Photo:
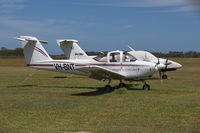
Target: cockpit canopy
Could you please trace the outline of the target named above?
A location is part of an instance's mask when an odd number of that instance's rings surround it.
[[[146,61],[157,60],[157,57],[156,57],[152,54],[150,52],[144,51],[130,51],[132,52],[128,52],[139,60]]]
[[[136,58],[127,52],[121,51],[112,51],[105,54],[101,55],[100,55],[96,57],[92,58],[99,62],[132,62],[136,60]]]

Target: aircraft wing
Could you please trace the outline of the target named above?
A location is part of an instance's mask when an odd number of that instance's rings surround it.
[[[124,79],[125,77],[125,76],[118,73],[109,69],[104,68],[99,66],[85,66],[87,67],[82,67],[75,70],[77,70],[85,73],[89,73],[89,77],[94,78],[99,80],[104,79]]]

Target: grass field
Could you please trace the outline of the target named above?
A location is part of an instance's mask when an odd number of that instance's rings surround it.
[[[95,133],[200,133],[200,58],[178,58],[172,59],[179,62],[183,65],[183,68],[177,71],[168,73],[169,79],[163,81],[162,85],[159,80],[148,81],[152,88],[152,91],[145,91],[141,90],[142,84],[138,83],[133,83],[133,86],[129,86],[127,89],[123,88],[110,92],[101,91],[101,88],[108,82],[102,82],[91,79],[85,77],[68,74],[46,71],[30,69],[25,67],[15,67],[18,66],[23,66],[23,60],[19,58],[17,59],[0,59],[0,133],[63,133],[69,131],[89,131]],[[117,85],[119,81],[113,81],[113,86]]]

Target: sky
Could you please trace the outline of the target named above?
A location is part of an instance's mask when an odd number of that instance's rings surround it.
[[[62,52],[56,43],[56,39],[73,39],[78,40],[81,48],[86,51],[100,51],[123,50],[129,50],[127,44],[137,50],[145,50],[155,52],[184,51],[200,51],[200,4],[199,0],[0,0],[0,47],[5,47],[10,49],[14,49],[21,46],[19,42],[12,38],[24,35],[34,36],[41,40],[45,40],[50,43],[44,46],[50,54],[62,54]]]

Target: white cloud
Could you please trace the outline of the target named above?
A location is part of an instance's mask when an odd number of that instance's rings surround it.
[[[0,13],[8,13],[18,10],[22,9],[26,6],[25,5],[26,0],[0,0]]]
[[[137,0],[133,1],[129,1],[116,3],[109,3],[104,5],[108,5],[113,6],[130,7],[157,7],[172,6],[176,6],[182,4],[183,4],[184,0]]]
[[[49,25],[53,24],[53,22],[46,20],[34,21],[33,19],[32,21],[26,20],[15,19],[7,17],[2,17],[1,15],[0,20],[0,25],[3,26],[8,27],[6,28],[11,29],[22,32],[39,32],[40,30],[45,28],[46,27],[51,26]]]
[[[171,13],[176,12],[186,12],[195,11],[199,11],[199,9],[191,5],[187,5],[185,6],[177,7],[164,10],[158,12],[173,12]]]
[[[0,39],[0,46],[6,44],[13,44],[14,41],[13,38],[14,37],[22,35],[30,35],[38,37],[50,38],[59,35],[66,35],[72,32],[73,31],[70,31],[69,25],[67,22],[54,19],[33,20],[23,20],[10,17],[2,16],[0,16],[0,29],[1,27],[0,34],[1,34]]]
[[[162,10],[158,9],[161,12],[179,12],[194,11],[198,9],[192,4],[190,0],[135,0],[133,1],[126,1],[111,3],[105,3],[97,4],[101,6],[105,6],[122,7],[129,7],[146,8],[163,8]]]

